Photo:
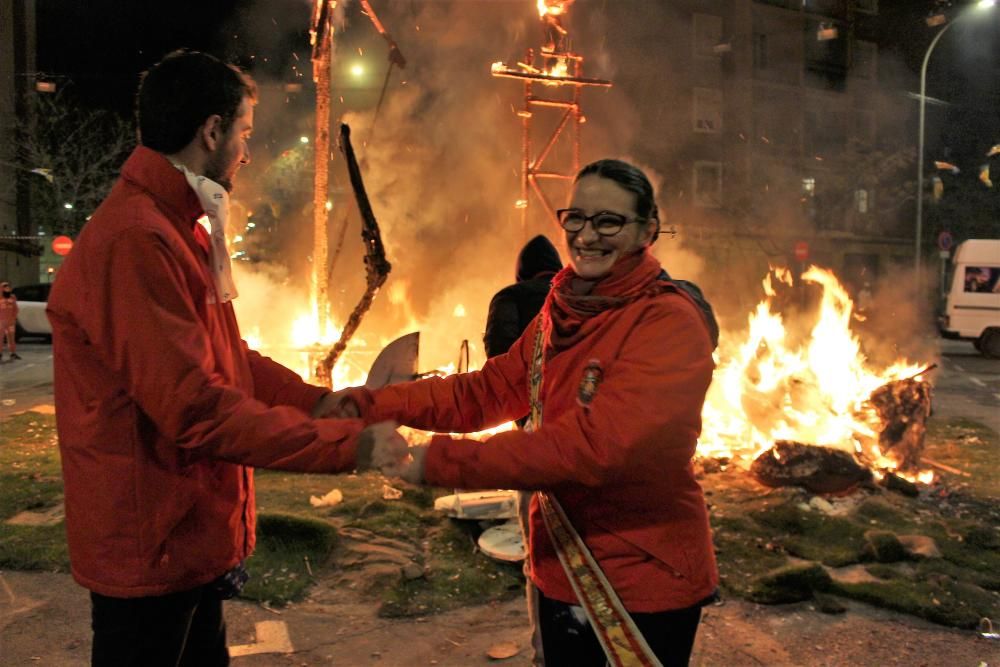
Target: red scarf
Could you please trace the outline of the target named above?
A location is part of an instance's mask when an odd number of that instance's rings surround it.
[[[593,320],[594,316],[611,309],[619,308],[640,298],[654,296],[670,290],[670,284],[659,279],[662,269],[660,262],[646,248],[627,257],[616,263],[609,274],[594,284],[587,294],[573,293],[572,282],[579,277],[569,265],[553,277],[552,286],[543,308],[542,325],[545,329],[546,351],[547,358],[574,345],[587,336],[594,327]]]

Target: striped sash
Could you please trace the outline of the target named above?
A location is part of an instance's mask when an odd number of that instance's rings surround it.
[[[573,589],[612,667],[662,667],[661,663],[653,653],[583,540],[574,528],[555,496],[546,492],[536,492],[537,497],[546,529]],[[529,377],[530,387],[530,422],[532,432],[541,426],[542,407],[539,399],[542,382],[543,350],[543,332],[539,322],[536,334]]]

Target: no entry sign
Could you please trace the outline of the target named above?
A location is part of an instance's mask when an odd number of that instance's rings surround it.
[[[800,262],[805,262],[809,256],[809,246],[807,242],[803,241],[799,241],[794,244],[793,250],[794,258]]]
[[[55,254],[62,256],[64,256],[68,254],[72,248],[73,244],[73,240],[69,237],[64,235],[56,236],[52,241],[52,249]]]

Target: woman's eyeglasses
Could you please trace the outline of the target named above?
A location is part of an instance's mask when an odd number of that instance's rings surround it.
[[[582,231],[588,221],[590,222],[595,232],[601,236],[608,237],[618,234],[628,222],[646,222],[645,218],[630,218],[617,213],[606,211],[601,211],[590,216],[586,216],[580,209],[558,209],[556,213],[560,225],[566,232],[575,233]]]

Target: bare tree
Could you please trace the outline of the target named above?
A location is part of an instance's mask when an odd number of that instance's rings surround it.
[[[87,109],[76,104],[62,91],[56,94],[31,93],[27,102],[29,112],[16,129],[17,157],[19,168],[42,176],[31,181],[31,215],[36,224],[54,232],[75,235],[108,192],[118,173],[121,164],[136,142],[134,125],[111,111]]]

